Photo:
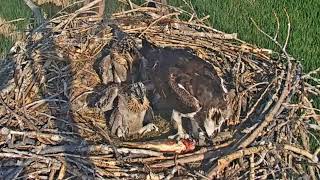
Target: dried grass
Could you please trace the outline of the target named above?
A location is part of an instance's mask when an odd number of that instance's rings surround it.
[[[17,27],[13,24],[11,23],[13,22],[9,22],[4,19],[0,17],[0,34],[7,38],[9,38],[13,40],[13,41],[17,41],[22,39],[23,38],[23,34],[22,33],[17,31]]]

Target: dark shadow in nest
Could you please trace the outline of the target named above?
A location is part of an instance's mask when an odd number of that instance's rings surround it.
[[[55,120],[55,125],[58,129],[58,131],[63,132],[74,132],[75,134],[79,134],[78,126],[77,128],[76,124],[73,109],[71,105],[70,98],[67,96],[71,96],[71,92],[69,89],[64,95],[60,94],[58,98],[64,99],[67,103],[48,103],[49,108],[53,110],[51,113],[52,116],[57,117],[57,119],[66,119],[66,123],[58,120]],[[73,78],[74,72],[72,72],[72,69],[68,69],[66,73],[67,75],[66,77],[62,77],[57,80],[57,82],[50,84],[50,82],[45,82],[47,85],[47,87],[54,87],[52,88],[47,88],[42,91],[43,98],[47,98],[49,96],[53,94],[58,94],[64,86],[64,81],[70,89],[72,89],[73,83]],[[84,167],[79,168],[79,170],[73,173],[83,177],[79,177],[77,178],[93,179],[95,173],[87,169],[94,169],[94,166],[90,160],[85,156],[88,150],[80,154],[80,155],[84,157]],[[67,167],[70,172],[76,171],[75,166],[81,161],[78,159],[69,157],[65,157],[65,161],[67,162]],[[70,150],[68,145],[79,146],[80,147],[88,143],[80,136],[74,136],[75,139],[78,139],[78,141],[73,143],[67,144],[64,145],[64,152],[66,153]],[[62,69],[65,67],[71,67],[71,62],[70,58],[65,60],[67,61],[56,64]],[[49,71],[43,67],[45,73],[46,79],[52,78]],[[53,51],[58,51],[57,49]]]
[[[99,84],[93,88],[93,92],[88,95],[86,99],[87,105],[88,107],[93,108],[95,107],[95,105],[104,94],[106,90],[107,86],[108,85],[101,84]]]
[[[15,62],[9,59],[5,59],[1,60],[0,58],[0,91],[5,92],[10,91],[10,88],[12,88],[7,86],[13,83],[9,83],[15,79],[13,79],[15,68]],[[21,50],[16,50],[19,51]]]
[[[71,105],[70,96],[73,83],[73,77],[74,73],[71,68],[68,69],[64,67],[71,67],[71,60],[67,58],[63,61],[59,61],[57,64],[60,70],[64,69],[66,70],[60,71],[66,74],[66,76],[57,76],[45,65],[46,61],[37,62],[33,59],[27,57],[33,57],[29,54],[23,61],[20,68],[24,68],[24,64],[30,65],[32,79],[35,81],[34,86],[39,86],[39,90],[38,94],[41,99],[48,99],[53,95],[57,95],[57,99],[62,100],[58,102],[51,101],[47,103],[48,109],[47,113],[54,118],[46,118],[45,120],[53,122],[52,127],[46,127],[46,125],[51,123],[46,122],[43,124],[35,123],[33,119],[30,120],[30,123],[40,130],[48,128],[52,128],[57,129],[57,134],[64,136],[64,132],[73,132],[72,139],[74,141],[61,143],[61,158],[65,163],[67,171],[64,178],[74,175],[77,176],[77,179],[93,179],[95,172],[88,170],[90,169],[94,169],[94,166],[87,156],[88,148],[82,152],[74,153],[81,156],[81,159],[68,156],[66,154],[74,151],[74,147],[86,147],[87,143],[82,137],[78,135],[79,131],[74,120],[74,111]],[[27,159],[23,160],[22,159],[19,167],[16,166],[12,167],[2,166],[0,172],[0,177],[6,177],[6,179],[12,179],[2,171],[6,171],[20,178],[27,174],[24,170],[25,167],[32,166],[32,164],[37,163],[32,157]],[[3,61],[3,63],[10,63],[5,65],[6,68],[1,70],[0,73],[8,73],[7,75],[10,80],[12,73],[6,72],[15,67],[13,63]],[[54,32],[48,31],[43,38],[38,40],[38,44],[48,40],[46,37],[54,35]],[[30,41],[28,45],[28,54],[32,53],[36,44]],[[45,80],[43,83],[37,75],[41,72]],[[58,53],[58,49],[49,49],[50,53]],[[60,93],[65,87],[70,87],[69,90],[65,90],[65,93]],[[26,141],[28,140],[33,144],[37,142],[25,137]],[[47,54],[46,50],[38,52],[40,53]],[[0,79],[5,83],[9,80],[7,79]],[[48,145],[46,147],[49,149],[54,146]],[[50,81],[48,80],[56,78],[56,80]],[[76,166],[82,163],[82,167]],[[45,59],[49,61],[51,59]]]
[[[67,154],[74,151],[73,147],[85,147],[89,144],[79,135],[79,130],[75,121],[75,113],[71,104],[70,98],[71,94],[71,90],[73,86],[73,79],[74,73],[71,68],[71,60],[64,56],[65,61],[60,61],[56,63],[59,69],[66,69],[62,71],[67,76],[62,76],[53,81],[48,81],[53,78],[56,74],[49,70],[51,69],[45,66],[46,61],[34,63],[34,59],[28,59],[28,61],[32,61],[32,70],[34,75],[38,71],[42,71],[45,80],[43,83],[40,78],[35,78],[40,90],[39,95],[42,99],[47,99],[54,94],[58,95],[58,99],[64,101],[58,102],[48,102],[47,105],[49,110],[48,114],[54,117],[54,123],[53,128],[57,129],[59,134],[63,135],[64,132],[73,132],[72,138],[75,140],[71,142],[63,142],[62,147],[62,154]],[[67,172],[65,177],[71,176],[73,175],[80,179],[93,179],[95,172],[89,170],[95,168],[91,161],[87,156],[87,152],[89,152],[89,149],[87,149],[82,152],[73,152],[84,157],[81,159],[76,158],[65,155],[61,157],[66,163]],[[43,41],[47,41],[47,37],[53,36],[57,33],[49,31],[45,33],[42,39],[38,40],[37,43],[42,43]],[[47,50],[55,56],[59,56],[54,53],[58,53],[59,49],[54,48]],[[29,49],[33,49],[37,45],[32,42],[29,42]],[[61,93],[61,91],[65,86],[70,88],[64,92],[66,93]],[[40,52],[40,54],[47,54],[46,49]],[[77,166],[78,164],[82,164],[82,167]]]
[[[102,74],[103,70],[101,64],[103,60],[106,56],[110,55],[110,51],[112,44],[112,42],[109,43],[103,47],[99,57],[94,61],[93,68],[98,75],[102,83]],[[94,89],[99,90],[99,87],[95,87]],[[102,86],[104,85],[100,85],[98,86]],[[107,86],[103,87],[106,88],[106,87]]]

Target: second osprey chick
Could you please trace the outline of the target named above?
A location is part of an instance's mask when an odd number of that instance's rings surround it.
[[[103,112],[111,111],[111,114],[109,118],[109,124],[111,128],[111,133],[119,137],[125,138],[131,135],[136,134],[143,134],[150,131],[154,130],[158,131],[158,128],[152,123],[150,123],[145,126],[142,125],[146,121],[146,117],[152,119],[148,113],[148,111],[151,111],[149,104],[149,101],[146,96],[146,90],[143,83],[139,82],[138,83],[109,86],[96,104]]]

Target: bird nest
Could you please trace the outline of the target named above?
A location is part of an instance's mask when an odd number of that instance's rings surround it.
[[[316,132],[319,119],[318,110],[312,106],[312,96],[319,96],[319,80],[315,79],[316,70],[307,74],[303,73],[299,62],[286,52],[286,43],[282,45],[258,28],[264,34],[280,47],[281,52],[259,48],[238,39],[236,34],[227,34],[207,26],[193,14],[176,7],[166,6],[166,13],[160,9],[131,4],[130,10],[114,13],[110,19],[103,21],[89,11],[92,4],[70,13],[64,12],[32,30],[23,42],[17,42],[1,65],[5,66],[1,72],[0,151],[0,174],[7,179],[22,177],[30,179],[60,179],[75,177],[87,179],[99,178],[158,179],[170,179],[176,177],[196,179],[203,178],[267,179],[272,178],[280,179],[303,177],[319,178],[320,170],[318,155],[319,151],[313,144],[319,145]],[[184,139],[179,141],[166,139],[172,128],[169,121],[157,117],[154,123],[160,130],[154,133],[150,132],[142,136],[119,140],[111,131],[106,118],[106,112],[98,106],[91,106],[87,99],[95,92],[105,92],[106,86],[104,81],[115,81],[116,77],[110,78],[107,73],[98,75],[99,69],[110,67],[97,62],[110,54],[115,35],[111,24],[115,24],[133,40],[139,50],[142,38],[147,40],[157,47],[183,48],[213,65],[219,76],[223,78],[228,89],[233,89],[236,95],[230,102],[233,112],[231,117],[223,124],[220,132],[215,134],[208,145],[199,145]],[[131,56],[123,52],[121,57],[107,56],[127,71]],[[147,100],[141,104],[142,109],[150,105]],[[181,16],[190,17],[187,21],[180,19]],[[138,100],[133,100],[130,105],[138,104]]]

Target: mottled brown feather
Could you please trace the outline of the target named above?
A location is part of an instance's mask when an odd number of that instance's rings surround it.
[[[150,107],[149,104],[149,100],[145,97],[143,102],[141,103],[135,98],[129,98],[127,103],[128,107],[128,109],[132,112],[136,113],[140,112],[145,111]]]
[[[172,68],[170,69],[169,70],[169,74],[168,83],[169,85],[176,94],[178,97],[182,102],[182,103],[191,108],[192,108],[193,111],[195,111],[199,110],[201,106],[200,105],[199,101],[186,89],[179,87],[178,83],[176,80],[177,76],[179,76],[178,71],[174,71],[176,70]]]

